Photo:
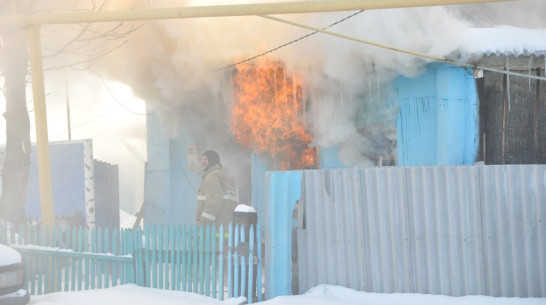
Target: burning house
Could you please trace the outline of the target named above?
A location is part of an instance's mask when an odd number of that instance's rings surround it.
[[[213,126],[209,133],[216,134],[219,129],[223,138],[216,143],[192,139],[192,135],[184,133],[176,139],[168,139],[169,153],[175,155],[161,157],[163,165],[168,159],[170,166],[165,168],[173,176],[168,184],[174,186],[175,202],[187,202],[186,211],[193,206],[193,194],[199,183],[199,154],[209,146],[218,149],[230,142],[236,151],[224,151],[224,166],[234,174],[239,185],[242,203],[256,206],[260,214],[264,213],[263,199],[263,177],[266,171],[276,171],[394,165],[405,166],[462,165],[483,161],[489,164],[509,164],[542,163],[546,144],[542,141],[546,116],[540,93],[543,86],[539,80],[525,80],[526,87],[521,85],[521,78],[500,72],[492,72],[446,64],[432,64],[416,77],[398,77],[390,90],[380,88],[381,83],[370,84],[368,96],[349,96],[338,83],[326,88],[316,88],[296,74],[291,72],[279,61],[262,60],[239,65],[222,74],[222,94],[215,102],[217,106],[212,113]],[[313,139],[325,127],[313,125],[317,120],[320,102],[326,95],[338,97],[339,103],[332,111],[353,112],[357,126],[355,130],[356,139],[334,147],[322,146]],[[530,65],[523,71],[520,58],[511,62],[503,57],[493,58],[489,56],[476,64],[500,70],[499,62],[503,61],[506,71],[540,76],[544,68],[540,57],[533,56],[524,58]],[[149,122],[150,144],[162,138],[156,134],[162,130],[152,118]],[[153,169],[153,154],[148,163],[148,182],[158,172]],[[247,156],[232,163],[230,154]],[[193,222],[193,214],[189,211],[187,223]],[[529,99],[533,102],[534,108],[527,107]],[[148,151],[155,152],[156,146],[151,145]],[[380,112],[372,108],[384,107]],[[181,189],[175,186],[189,184]]]
[[[342,53],[345,57],[334,54],[344,44],[332,45],[327,60],[301,64],[281,54],[238,63],[216,73],[206,90],[196,89],[185,93],[186,101],[168,109],[154,108],[148,120],[148,157],[145,201],[145,220],[151,223],[194,223],[195,193],[200,181],[199,154],[210,147],[219,151],[223,165],[237,181],[241,203],[251,205],[258,211],[258,222],[265,227],[268,294],[272,296],[302,292],[319,282],[343,285],[361,290],[380,292],[412,292],[455,295],[482,294],[501,296],[545,296],[542,286],[529,281],[528,290],[497,281],[506,268],[516,268],[518,278],[524,279],[526,270],[536,269],[525,265],[519,270],[517,257],[535,256],[543,250],[537,243],[544,231],[540,220],[544,215],[544,167],[546,151],[544,84],[546,44],[533,42],[543,41],[544,30],[520,29],[515,30],[466,28],[459,23],[450,34],[463,37],[452,41],[436,37],[439,42],[424,45],[398,37],[409,49],[416,48],[443,55],[439,60],[409,58],[407,54],[386,56],[386,50]],[[508,240],[498,232],[519,237],[523,227],[532,228],[527,241]],[[424,15],[445,27],[442,10]],[[514,248],[531,250],[511,257],[504,254]],[[514,221],[503,206],[522,218]],[[165,121],[177,122],[175,129],[170,124],[165,135]],[[320,256],[306,255],[320,251],[328,252]],[[338,256],[348,259],[339,266]],[[317,55],[307,49],[310,58]],[[473,268],[466,268],[466,259]]]

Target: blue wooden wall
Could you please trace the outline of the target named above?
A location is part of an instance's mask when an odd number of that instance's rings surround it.
[[[153,224],[194,224],[197,193],[197,189],[200,183],[201,176],[191,171],[188,166],[186,149],[188,145],[192,143],[190,136],[185,132],[175,139],[168,139],[163,133],[157,117],[153,114],[147,116],[147,145],[148,161],[146,165],[144,203],[144,218],[146,223]]]
[[[398,165],[403,166],[461,165],[474,163],[476,156],[479,140],[478,131],[478,104],[477,91],[472,71],[450,65],[440,64],[429,65],[424,74],[412,78],[400,77],[396,83],[400,108],[397,124],[398,156]]]
[[[84,141],[80,140],[50,143],[50,153],[52,188],[54,214],[56,222],[68,225],[85,225],[85,199]],[[117,165],[94,160],[94,190],[96,226],[112,228],[119,228],[119,170]],[[38,170],[36,148],[33,144],[30,159],[30,163],[25,210],[26,216],[32,219],[41,219],[41,213]]]

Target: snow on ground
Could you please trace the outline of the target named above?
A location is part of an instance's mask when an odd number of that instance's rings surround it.
[[[323,305],[346,304],[393,305],[546,305],[546,298],[503,298],[483,296],[473,296],[455,297],[436,295],[414,294],[387,294],[362,292],[340,286],[324,285],[319,285],[303,295],[278,297],[259,303],[263,305]],[[222,301],[193,293],[157,289],[141,287],[133,284],[128,284],[111,288],[89,291],[63,292],[31,297],[30,305],[118,305],[122,304],[139,305],[159,304],[164,305],[209,304],[230,305],[241,304],[245,301],[244,297]]]

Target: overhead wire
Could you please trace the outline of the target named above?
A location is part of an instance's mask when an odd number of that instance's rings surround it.
[[[216,72],[230,68],[238,65],[258,58],[264,56],[277,50],[287,46],[304,39],[318,33],[319,31],[315,31],[311,33],[306,35],[305,35],[274,48],[269,50],[265,52],[254,56],[240,61],[226,66],[213,71]],[[327,29],[347,20],[365,11],[366,10],[360,10],[350,15],[331,24],[321,29],[323,30]]]
[[[146,113],[142,113],[136,112],[126,107],[125,104],[129,103],[131,100],[128,101],[122,104],[111,90],[109,86],[104,79],[100,73],[99,76],[103,84],[107,91],[110,95],[121,107],[130,112],[137,115],[149,115]]]
[[[70,131],[74,130],[82,126],[99,119],[108,115],[112,113],[121,107],[127,111],[137,115],[143,115],[147,116],[149,114],[145,113],[139,113],[132,110],[126,107],[125,104],[126,104],[133,100],[130,100],[124,103],[120,102],[116,96],[113,93],[103,78],[102,75],[99,74],[101,80],[108,93],[109,93],[119,106],[114,107],[98,116],[85,121],[80,123],[80,124],[73,126],[71,126]],[[50,136],[55,137],[61,135],[68,131],[69,130],[61,132],[55,134]]]

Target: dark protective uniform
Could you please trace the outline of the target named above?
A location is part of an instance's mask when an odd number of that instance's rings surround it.
[[[232,220],[234,210],[238,203],[238,196],[237,191],[231,178],[226,173],[220,165],[215,164],[204,173],[203,178],[198,190],[196,217],[198,224],[210,224],[215,223],[218,227],[222,224],[226,227]]]

